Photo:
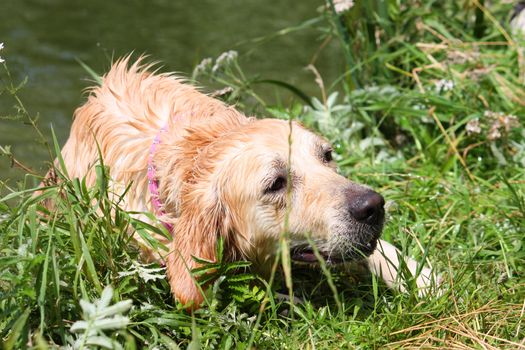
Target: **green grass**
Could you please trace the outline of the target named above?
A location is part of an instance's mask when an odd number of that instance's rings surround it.
[[[369,275],[357,278],[337,269],[324,274],[315,269],[293,268],[293,292],[304,301],[292,307],[277,297],[277,292],[289,294],[279,272],[271,285],[250,274],[247,264],[221,262],[199,271],[213,281],[207,293],[208,305],[191,314],[173,300],[161,266],[143,264],[130,234],[132,228],[145,237],[163,230],[138,221],[119,208],[118,196],[108,192],[106,169],[99,164],[97,185],[87,189],[82,179],[70,179],[59,171],[60,185],[51,185],[36,196],[27,182],[3,185],[6,196],[0,200],[0,341],[5,349],[34,348],[92,348],[97,344],[115,348],[190,348],[242,349],[247,347],[284,349],[379,348],[437,348],[514,349],[525,348],[525,81],[524,44],[503,30],[510,6],[498,3],[487,10],[476,1],[452,2],[431,1],[415,6],[416,2],[359,1],[351,11],[338,17],[326,9],[319,20],[306,22],[318,28],[324,37],[339,40],[347,64],[337,82],[320,82],[320,97],[309,99],[296,87],[245,75],[235,59],[216,72],[205,70],[195,76],[210,86],[231,87],[217,95],[249,112],[288,119],[294,117],[332,140],[341,172],[354,180],[375,187],[388,200],[388,220],[382,237],[398,246],[403,252],[420,260],[426,259],[443,275],[442,293],[420,298],[412,288],[404,294],[393,292]],[[299,96],[278,104],[264,101],[256,92],[261,80]],[[17,97],[17,84],[4,74],[2,93],[10,94],[18,106],[17,112],[36,124]],[[56,208],[49,213],[39,203],[46,198],[53,198]],[[454,82],[451,89],[435,87],[448,81]],[[1,152],[17,160],[5,146]]]

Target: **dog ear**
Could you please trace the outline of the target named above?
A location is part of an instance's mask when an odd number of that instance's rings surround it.
[[[216,261],[215,251],[218,237],[224,237],[225,243],[226,259],[234,259],[238,245],[236,235],[232,232],[245,232],[237,217],[238,209],[227,195],[231,180],[224,171],[217,170],[231,146],[230,142],[217,142],[224,126],[219,123],[210,121],[205,126],[186,129],[187,134],[183,140],[171,145],[167,145],[159,152],[160,164],[164,164],[160,171],[162,179],[160,189],[162,200],[168,207],[167,212],[179,213],[174,223],[173,239],[167,261],[167,271],[172,292],[180,302],[193,308],[198,308],[203,300],[203,296],[190,271],[197,266],[192,256],[211,261]],[[227,118],[234,119],[238,117],[234,115]],[[229,124],[234,122],[222,123]]]
[[[172,292],[179,301],[191,309],[197,309],[204,299],[200,289],[191,273],[192,269],[198,267],[192,256],[211,261],[216,261],[215,251],[217,242],[217,237],[222,236],[229,230],[225,214],[218,198],[208,191],[203,191],[195,188],[191,191],[184,193],[183,204],[184,209],[176,224],[174,229],[170,252],[167,258],[167,272]]]

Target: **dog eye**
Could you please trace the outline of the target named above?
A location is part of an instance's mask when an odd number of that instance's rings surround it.
[[[277,192],[287,187],[287,181],[286,177],[282,176],[278,176],[273,182],[265,191],[267,193]]]
[[[328,163],[332,161],[333,160],[332,153],[332,149],[329,149],[325,151],[322,156],[324,162]]]

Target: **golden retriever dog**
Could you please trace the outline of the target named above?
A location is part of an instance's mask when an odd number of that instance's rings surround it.
[[[324,260],[331,265],[362,260],[391,287],[403,282],[399,279],[400,254],[392,245],[379,239],[385,215],[383,197],[369,188],[352,182],[337,173],[330,143],[298,123],[272,119],[248,118],[233,107],[200,92],[194,87],[171,74],[158,74],[148,71],[152,66],[142,66],[140,60],[132,65],[127,58],[115,63],[100,85],[91,89],[87,102],[76,110],[69,139],[61,151],[70,177],[86,177],[88,183],[93,184],[95,180],[94,164],[98,162],[100,151],[105,164],[109,166],[113,189],[117,194],[129,185],[123,207],[129,211],[154,213],[171,232],[172,240],[166,243],[171,250],[164,258],[172,292],[181,303],[198,307],[204,298],[189,271],[196,266],[192,256],[213,261],[218,238],[223,237],[227,259],[247,259],[262,274],[267,274],[286,223],[291,241],[293,260],[309,263],[317,263],[313,248],[309,246],[307,237],[311,238]],[[428,287],[432,278],[431,270],[423,268],[416,281],[420,288]],[[418,263],[408,258],[403,258],[413,275]]]

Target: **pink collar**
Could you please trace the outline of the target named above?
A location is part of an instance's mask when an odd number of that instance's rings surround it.
[[[166,132],[167,127],[163,126],[159,131],[155,137],[151,146],[148,161],[147,173],[148,181],[148,187],[150,192],[151,198],[151,202],[153,206],[155,213],[158,217],[163,217],[166,213],[162,208],[162,204],[159,197],[159,182],[156,176],[156,168],[153,163],[153,156],[156,150],[158,144],[160,144],[160,139],[161,133]],[[161,222],[170,233],[173,231],[173,224],[165,222]]]

